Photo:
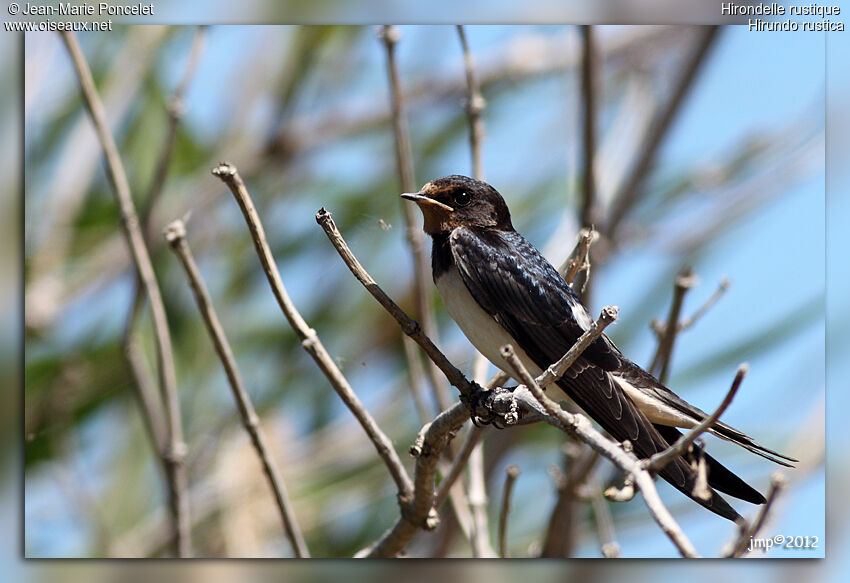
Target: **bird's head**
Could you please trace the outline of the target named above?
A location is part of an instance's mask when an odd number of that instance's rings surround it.
[[[424,217],[424,231],[430,235],[446,234],[458,227],[469,226],[502,230],[513,230],[508,207],[499,192],[487,183],[459,175],[451,175],[426,183],[418,193],[402,193],[403,198],[417,203]]]

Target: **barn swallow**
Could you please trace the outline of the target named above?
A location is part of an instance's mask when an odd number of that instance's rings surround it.
[[[434,281],[447,310],[473,345],[493,364],[504,371],[511,371],[500,352],[500,347],[510,343],[525,366],[535,376],[563,356],[593,321],[579,297],[540,252],[512,227],[509,209],[499,192],[489,184],[460,175],[452,175],[429,182],[417,193],[405,193],[400,196],[417,204],[424,216],[424,230],[432,239],[432,269]],[[708,416],[705,412],[683,400],[639,366],[627,359],[604,333],[596,338],[548,394],[557,400],[566,397],[581,408],[618,442],[629,441],[636,456],[645,459],[667,448],[681,436],[679,428],[692,428]],[[670,484],[716,514],[733,521],[741,517],[715,490],[755,504],[764,504],[765,497],[723,465],[697,448],[696,453],[675,459],[658,472]],[[763,447],[747,435],[718,420],[709,432],[785,467],[797,460]],[[712,496],[706,501],[692,495],[696,477],[689,462],[697,454],[704,455]]]

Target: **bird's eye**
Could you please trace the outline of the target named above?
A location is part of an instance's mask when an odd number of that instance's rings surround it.
[[[468,192],[464,191],[459,191],[454,194],[453,198],[456,205],[461,207],[465,206],[469,204],[471,200],[471,196]]]

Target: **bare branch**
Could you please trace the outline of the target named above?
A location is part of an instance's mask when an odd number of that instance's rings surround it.
[[[674,292],[667,323],[664,328],[664,333],[659,343],[649,370],[662,384],[666,383],[675,340],[679,330],[678,324],[684,297],[687,291],[695,285],[696,279],[689,267],[684,267],[676,277],[674,283]]]
[[[185,113],[185,97],[200,62],[206,38],[206,26],[198,26],[195,31],[183,75],[166,104],[166,109],[168,116],[168,125],[158,161],[141,210],[141,219],[143,227],[147,228],[151,212],[162,192],[171,163],[176,142],[178,127]]]
[[[421,423],[426,423],[431,417],[430,409],[425,400],[424,388],[421,381],[424,376],[424,370],[421,362],[418,357],[415,343],[405,335],[403,345],[405,353],[405,357],[408,364],[408,378],[415,407],[420,418]]]
[[[483,443],[479,443],[473,449],[469,458],[468,469],[468,497],[470,512],[472,516],[470,538],[472,549],[473,558],[494,558],[498,556],[490,543],[488,516],[487,512],[488,498],[486,488],[486,482],[484,470]]]
[[[185,225],[180,219],[169,224],[165,231],[165,238],[178,257],[184,268],[192,290],[216,352],[223,366],[243,424],[257,453],[280,513],[285,533],[297,558],[309,557],[309,552],[300,530],[280,472],[271,455],[256,412],[238,370],[234,356],[213,306],[212,300],[200,273],[186,238]]]
[[[646,468],[653,472],[657,472],[675,459],[686,454],[694,440],[712,427],[729,406],[749,369],[748,364],[741,364],[729,389],[723,400],[714,412],[679,438],[676,442],[666,449],[653,455],[646,463]]]
[[[460,450],[455,456],[448,471],[444,476],[435,497],[435,508],[439,509],[446,499],[454,483],[461,473],[469,458],[469,456],[477,443],[481,440],[486,426],[474,426],[471,430]],[[485,386],[489,389],[502,386],[511,377],[506,373],[500,370],[489,380]]]
[[[515,465],[511,465],[506,468],[506,474],[501,508],[499,522],[498,536],[499,544],[499,553],[502,558],[508,558],[507,533],[507,525],[510,508],[511,497],[514,485],[520,473],[519,468]]]
[[[166,104],[168,124],[159,158],[146,194],[142,200],[139,214],[142,233],[148,245],[152,245],[152,237],[150,231],[150,218],[154,207],[162,192],[173,155],[176,142],[178,126],[185,112],[184,98],[199,63],[203,48],[206,34],[205,26],[199,26],[195,32],[183,76]],[[141,282],[137,276],[134,283],[134,291],[124,330],[125,345],[134,328],[136,320],[143,305],[144,297],[141,292]]]
[[[392,114],[396,151],[396,157],[402,192],[414,192],[416,189],[409,131],[404,106],[404,101],[395,54],[395,46],[400,38],[400,32],[396,26],[380,26],[378,35],[386,47],[388,76],[390,81]],[[423,232],[417,223],[415,206],[401,200],[407,239],[412,255],[414,266],[414,316],[417,321],[421,322],[426,335],[436,340],[436,323],[429,299],[428,288],[430,280],[430,268],[426,252]],[[433,363],[427,362],[425,369],[434,395],[441,411],[449,407],[449,399],[444,382]],[[414,367],[411,358],[419,358],[415,351],[410,351],[405,348],[409,366]],[[405,345],[410,345],[411,339],[404,338]]]
[[[739,524],[739,536],[724,554],[726,558],[734,557],[736,558],[744,556],[750,550],[749,547],[754,537],[756,537],[766,523],[770,512],[779,496],[787,484],[787,478],[782,474],[777,472],[772,475],[770,488],[767,495],[765,504],[761,506],[755,520],[749,526],[743,519]]]
[[[143,353],[135,339],[129,338],[124,347],[125,355],[135,380],[135,392],[141,408],[142,418],[152,444],[157,453],[163,450],[167,441],[167,429],[163,420],[161,405],[158,401],[157,388],[155,382],[147,370]]]
[[[608,558],[617,558],[620,554],[620,545],[616,542],[614,524],[610,509],[603,494],[600,484],[595,481],[589,486],[590,490],[590,500],[592,506],[603,557]]]
[[[598,63],[596,46],[592,26],[582,24],[581,29],[583,44],[581,75],[581,85],[583,97],[583,152],[584,180],[583,197],[580,220],[583,227],[590,229],[598,222],[596,203],[596,186],[594,165],[596,146],[596,110],[598,79]]]
[[[614,205],[605,230],[608,237],[615,239],[620,223],[637,202],[642,192],[643,185],[650,170],[654,164],[659,148],[679,111],[689,90],[717,35],[718,26],[701,27],[701,36],[690,56],[683,64],[671,96],[666,105],[658,111],[642,143],[637,150],[638,157],[621,189],[614,199]]]
[[[582,270],[586,272],[585,281],[589,281],[590,268],[589,251],[591,244],[599,239],[599,233],[592,229],[583,228],[579,233],[579,239],[570,255],[559,268],[559,272],[564,278],[566,282],[572,286],[577,275]]]
[[[598,453],[593,450],[588,450],[586,455],[581,456],[583,449],[580,444],[570,440],[564,444],[564,459],[566,467],[566,475],[558,473],[555,478],[557,486],[558,496],[550,516],[540,553],[541,557],[558,557],[565,558],[571,556],[574,542],[575,518],[576,505],[580,498],[580,491],[595,466],[598,459]],[[557,466],[552,468],[557,471]]]
[[[434,507],[439,509],[447,498],[452,487],[462,472],[473,450],[480,442],[486,428],[486,426],[473,426],[469,432],[457,455],[455,456],[449,469],[441,481],[435,497]]]
[[[457,29],[463,53],[467,88],[466,106],[470,127],[470,146],[473,170],[473,177],[479,180],[485,180],[482,159],[481,145],[484,135],[484,129],[481,115],[486,105],[478,83],[475,68],[474,59],[469,48],[463,25],[458,25]]]
[[[626,502],[632,500],[635,494],[635,488],[634,479],[631,475],[627,475],[621,488],[619,488],[612,486],[606,489],[603,493],[604,497],[610,500],[620,502]]]
[[[643,497],[652,517],[684,557],[698,557],[697,552],[663,504],[658,494],[653,480],[649,473],[643,469],[638,459],[632,454],[628,453],[618,444],[605,437],[591,425],[587,418],[580,414],[571,414],[565,411],[554,401],[546,396],[541,387],[520,361],[511,345],[502,346],[501,354],[510,364],[518,378],[545,409],[550,417],[544,419],[586,443],[616,465],[632,475],[637,486],[641,490]]]
[[[235,166],[223,163],[213,169],[212,173],[226,184],[234,195],[248,225],[255,248],[274,295],[284,315],[300,339],[302,347],[308,352],[340,397],[362,426],[389,470],[398,489],[400,499],[404,500],[408,498],[412,489],[411,482],[390,440],[383,432],[361,402],[345,377],[327,351],[314,329],[310,328],[295,307],[288,295],[270,250],[260,218],[247,190]]]
[[[712,295],[708,298],[704,304],[689,317],[683,320],[679,324],[679,331],[683,331],[690,328],[700,319],[705,315],[710,308],[714,306],[717,301],[725,294],[730,285],[730,280],[724,277],[718,285],[718,287]]]
[[[186,477],[183,462],[186,452],[186,445],[183,438],[171,341],[165,309],[151,261],[133,202],[127,177],[115,142],[107,124],[105,110],[98,94],[88,65],[74,34],[64,30],[61,35],[69,52],[79,80],[85,103],[104,151],[106,162],[107,175],[118,204],[125,234],[138,276],[142,282],[151,305],[155,335],[160,388],[165,406],[167,422],[167,443],[161,454],[165,461],[174,531],[175,554],[181,557],[191,556],[191,526],[186,488]]]
[[[577,340],[567,353],[556,362],[548,367],[542,374],[537,377],[536,381],[540,387],[544,387],[558,380],[593,341],[601,334],[607,326],[616,320],[618,312],[617,306],[607,306],[602,309],[599,317]]]
[[[424,428],[411,451],[417,457],[414,481],[414,494],[409,505],[402,506],[401,515],[393,526],[375,543],[357,554],[357,556],[376,557],[392,557],[401,552],[413,536],[421,529],[432,530],[438,525],[438,519],[434,506],[434,486],[438,461],[443,451],[456,432],[469,417],[469,411],[463,403],[458,402],[438,416]]]
[[[340,233],[333,220],[331,213],[322,208],[316,213],[316,219],[343,260],[353,274],[367,290],[393,317],[399,324],[403,332],[419,344],[428,356],[440,369],[452,385],[456,387],[464,396],[472,391],[472,384],[464,376],[459,369],[452,364],[423,331],[420,325],[406,314],[379,286],[375,281],[365,270],[350,249]]]

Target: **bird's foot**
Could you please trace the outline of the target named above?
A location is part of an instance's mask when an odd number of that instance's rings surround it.
[[[479,427],[487,425],[492,425],[498,428],[503,428],[507,426],[516,424],[519,419],[519,413],[518,406],[512,394],[513,388],[496,387],[492,389],[486,389],[473,382],[473,391],[469,394],[461,397],[462,401],[468,406],[473,424]]]

